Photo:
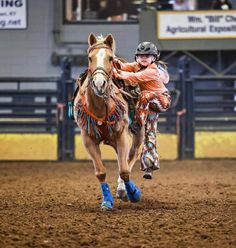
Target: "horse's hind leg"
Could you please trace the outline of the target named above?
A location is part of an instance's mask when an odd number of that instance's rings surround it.
[[[133,136],[133,140],[131,148],[129,152],[128,161],[129,171],[131,172],[133,166],[137,160],[141,152],[141,145],[143,144],[144,136],[144,128],[141,128],[136,135]],[[118,182],[117,191],[116,195],[118,199],[119,198],[123,201],[127,201],[128,199],[124,181],[119,175]]]
[[[129,200],[127,194],[124,181],[119,175],[118,180],[118,184],[117,188],[116,197],[122,200],[122,201],[126,201],[125,202]]]
[[[87,135],[86,134],[82,134],[83,142],[93,162],[94,167],[95,171],[95,175],[96,175],[100,183],[101,189],[103,196],[103,201],[101,205],[102,209],[112,209],[113,205],[113,198],[111,193],[109,187],[108,183],[106,183],[106,169],[103,164],[102,161],[101,156],[101,152],[98,144],[95,144],[93,140]]]
[[[129,152],[128,164],[129,164],[130,171],[132,170],[133,166],[137,160],[139,156],[141,153],[141,145],[143,144],[144,138],[144,127],[143,127],[136,133],[138,134],[133,135],[133,139],[131,148]]]

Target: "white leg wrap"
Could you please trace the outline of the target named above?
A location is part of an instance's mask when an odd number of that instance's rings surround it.
[[[125,185],[123,179],[119,178],[121,177],[119,176],[117,181],[118,183],[117,190],[125,190]]]

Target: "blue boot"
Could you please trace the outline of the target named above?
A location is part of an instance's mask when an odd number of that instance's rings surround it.
[[[125,181],[125,186],[129,200],[132,202],[134,202],[134,203],[139,201],[141,197],[141,192],[138,187],[135,187],[137,186],[133,183],[134,182],[130,180],[126,182]]]
[[[101,183],[101,187],[103,196],[103,201],[101,205],[102,209],[112,209],[113,207],[113,197],[110,191],[109,186],[107,183]]]

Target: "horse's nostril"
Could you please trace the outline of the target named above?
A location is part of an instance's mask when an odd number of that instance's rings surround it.
[[[102,86],[104,87],[106,83],[105,79],[103,82],[103,85]]]

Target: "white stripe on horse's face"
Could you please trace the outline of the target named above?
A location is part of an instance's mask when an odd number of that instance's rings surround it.
[[[97,67],[100,67],[104,68],[104,61],[106,53],[106,50],[103,48],[102,50],[101,48],[98,52],[96,56],[97,58]]]
[[[93,79],[95,85],[99,91],[103,93],[105,90],[106,84],[105,84],[107,80],[106,79],[104,75],[105,74],[100,73],[96,73],[96,74]],[[106,49],[100,49],[96,55],[97,61],[97,65],[95,66],[99,67],[104,68],[105,64],[104,63],[106,55]]]

